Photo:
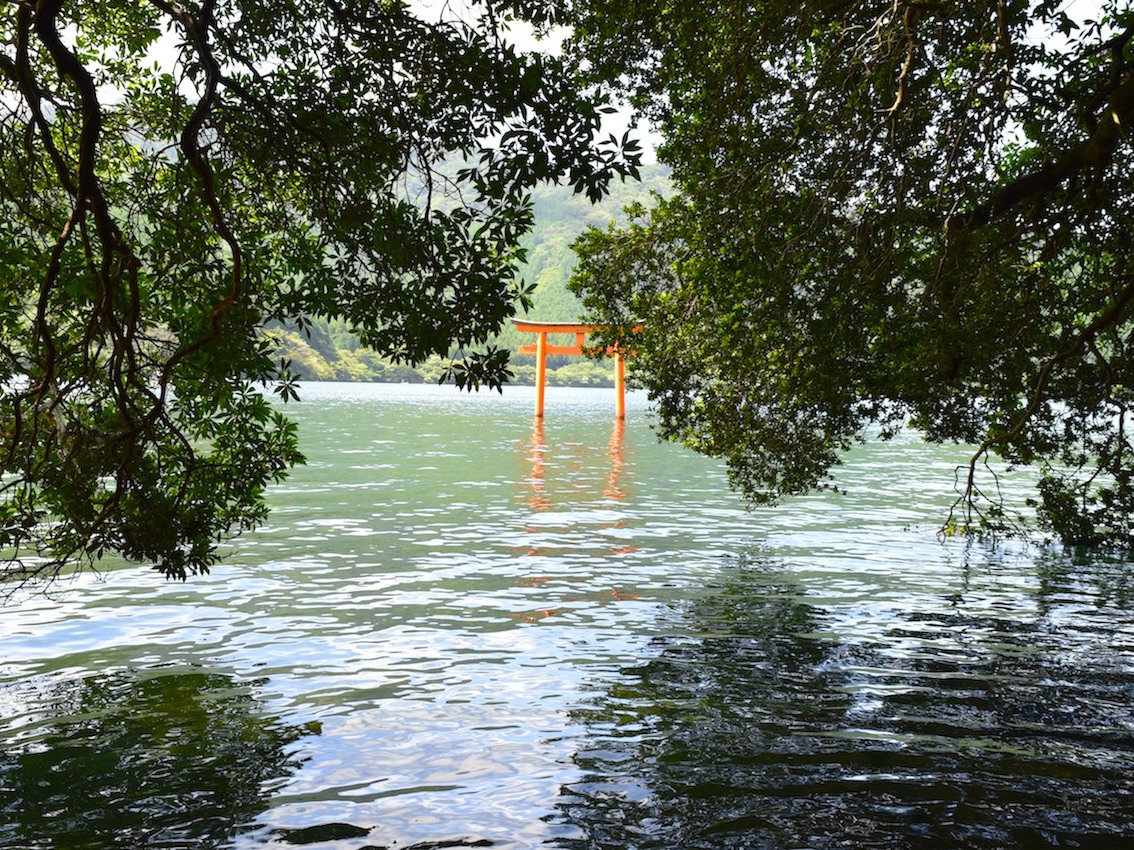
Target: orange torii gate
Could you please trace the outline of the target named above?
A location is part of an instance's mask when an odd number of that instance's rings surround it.
[[[513,320],[518,331],[538,334],[537,343],[519,346],[519,354],[535,354],[537,359],[535,415],[537,419],[543,417],[546,376],[546,358],[548,354],[569,355],[582,355],[586,335],[595,330],[594,326],[583,324]],[[621,352],[615,347],[606,352],[614,356],[615,365],[616,419],[625,419],[625,364]],[[556,345],[548,343],[548,336],[553,334],[569,334],[574,336],[574,345]]]

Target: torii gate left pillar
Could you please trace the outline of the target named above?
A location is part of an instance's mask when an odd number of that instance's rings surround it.
[[[537,343],[519,346],[518,354],[536,354],[536,389],[535,418],[543,418],[546,380],[546,358],[549,354],[582,355],[586,335],[595,329],[589,325],[514,320],[514,324],[519,331],[537,333]],[[615,364],[616,419],[625,419],[625,362],[619,349],[613,349],[608,352],[613,355]],[[548,338],[550,334],[569,334],[574,336],[574,345],[557,345],[549,343]]]

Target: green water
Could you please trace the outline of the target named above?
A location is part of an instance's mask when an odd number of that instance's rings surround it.
[[[237,542],[213,575],[171,585],[139,568],[68,580],[49,597],[24,596],[0,610],[0,848],[449,848],[957,848],[1134,846],[1134,583],[1126,560],[1013,546],[990,549],[939,541],[934,530],[951,500],[954,465],[965,457],[904,439],[859,449],[838,476],[847,493],[818,495],[749,515],[727,491],[718,465],[655,441],[641,399],[632,399],[625,429],[614,427],[610,391],[549,390],[543,431],[532,428],[530,389],[470,396],[435,387],[310,385],[296,407],[310,464],[273,493],[272,525]]]

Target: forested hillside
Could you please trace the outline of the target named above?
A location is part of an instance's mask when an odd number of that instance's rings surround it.
[[[527,316],[533,320],[574,321],[580,313],[580,302],[566,287],[577,260],[570,246],[587,226],[605,227],[627,205],[638,201],[647,202],[651,193],[666,194],[669,188],[668,169],[657,165],[642,166],[642,182],[614,185],[612,194],[599,205],[591,204],[585,197],[574,194],[568,186],[542,186],[533,192],[536,226],[523,242],[528,257],[520,275],[535,287],[533,294],[534,307]],[[278,356],[292,361],[293,372],[306,380],[419,382],[438,380],[444,369],[440,361],[430,361],[416,368],[391,363],[362,347],[345,322],[314,321],[308,329],[273,328],[280,341]],[[569,357],[550,357],[548,381],[553,384],[598,385],[611,383],[613,373],[607,364]],[[513,369],[517,383],[531,383],[534,379],[534,357],[513,355]],[[514,351],[519,344],[534,341],[508,327],[495,344]]]

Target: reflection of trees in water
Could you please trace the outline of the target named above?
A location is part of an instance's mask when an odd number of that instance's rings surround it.
[[[692,636],[659,641],[656,657],[624,674],[576,718],[589,729],[588,745],[575,758],[585,777],[565,790],[559,813],[580,834],[559,844],[568,848],[965,848],[1114,847],[1134,837],[1134,736],[1130,728],[1134,670],[1104,653],[1089,658],[1075,649],[1090,644],[1100,624],[1062,624],[1007,612],[1003,618],[963,614],[943,600],[939,613],[895,617],[878,644],[841,644],[821,636],[822,612],[805,601],[787,573],[756,564],[733,572],[727,586],[688,605],[686,626]]]
[[[1058,607],[1061,599],[1065,601],[1069,593],[1079,593],[1083,587],[1091,597],[1091,603],[1098,608],[1109,607],[1129,611],[1134,610],[1134,560],[1128,551],[1101,551],[1097,549],[1080,548],[1040,552],[1036,560],[1041,610],[1046,613],[1051,607]]]
[[[154,671],[150,674],[96,676],[57,686],[49,696],[51,720],[21,740],[4,745],[0,761],[0,846],[28,848],[66,847],[179,848],[222,846],[267,807],[268,784],[289,774],[298,763],[288,751],[291,744],[308,731],[266,716],[254,693],[261,682],[243,684],[217,673]]]

